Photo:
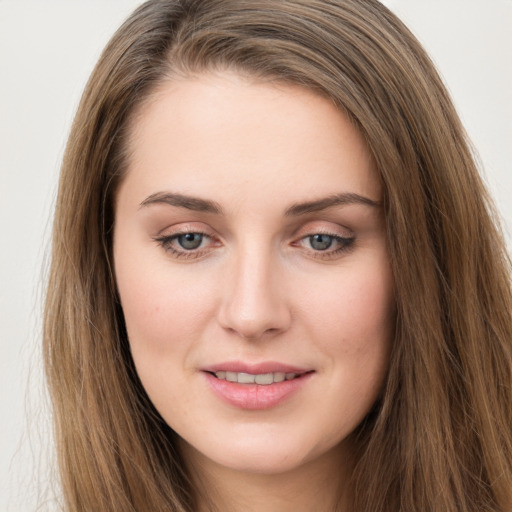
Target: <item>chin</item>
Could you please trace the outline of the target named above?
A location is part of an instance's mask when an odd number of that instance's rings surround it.
[[[312,442],[308,443],[307,437],[281,433],[259,437],[253,433],[237,436],[231,435],[225,439],[219,439],[214,442],[194,447],[185,442],[187,455],[200,460],[240,473],[248,473],[264,475],[275,475],[294,471],[309,463],[333,456],[337,457],[338,449],[335,442],[333,447],[326,443],[325,445]]]
[[[262,450],[258,448],[253,450],[248,450],[244,453],[238,452],[233,454],[229,458],[224,455],[220,458],[219,463],[232,470],[238,472],[268,475],[285,473],[293,470],[301,466],[304,462],[304,458],[295,451],[272,449]]]

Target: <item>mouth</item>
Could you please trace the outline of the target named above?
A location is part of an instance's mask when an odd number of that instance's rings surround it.
[[[288,400],[301,391],[315,372],[315,370],[305,369],[277,363],[265,363],[254,365],[249,365],[239,362],[229,362],[202,369],[203,374],[206,378],[207,383],[214,394],[224,402],[235,408],[249,410],[261,410],[273,408]]]
[[[305,375],[313,372],[313,370],[296,372],[280,372],[254,373],[221,370],[214,372],[208,372],[217,379],[240,384],[255,384],[265,386],[297,379],[302,377]]]

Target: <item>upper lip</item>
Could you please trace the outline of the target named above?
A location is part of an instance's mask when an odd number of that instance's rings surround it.
[[[240,373],[246,373],[256,375],[270,373],[289,373],[302,374],[313,370],[310,368],[305,368],[278,362],[269,361],[253,364],[247,363],[240,361],[226,361],[201,368],[203,371],[213,373],[221,371],[226,371]]]

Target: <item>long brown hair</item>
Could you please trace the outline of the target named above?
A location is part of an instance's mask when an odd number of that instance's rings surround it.
[[[47,377],[53,401],[57,444],[64,497],[69,511],[193,511],[196,494],[175,446],[174,434],[151,405],[134,371],[110,265],[114,194],[129,159],[128,125],[159,83],[180,74],[229,69],[261,78],[297,84],[330,98],[363,134],[374,157],[383,185],[388,240],[396,291],[397,322],[389,372],[382,399],[353,435],[359,456],[354,476],[354,512],[499,512],[512,511],[512,304],[509,262],[491,202],[479,177],[465,133],[436,70],[416,39],[396,17],[376,0],[151,0],[139,7],[114,35],[91,76],[75,118],[63,162],[54,226],[52,262],[46,304],[44,344]]]

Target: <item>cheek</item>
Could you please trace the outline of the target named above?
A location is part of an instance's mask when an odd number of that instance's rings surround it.
[[[385,251],[381,257],[376,257],[345,266],[327,281],[323,290],[309,286],[312,293],[308,294],[307,304],[303,303],[303,310],[308,322],[307,326],[310,339],[314,339],[317,347],[325,356],[323,370],[330,380],[330,384],[327,388],[325,399],[336,405],[332,409],[333,419],[330,424],[333,428],[331,434],[333,439],[337,439],[339,432],[338,426],[343,424],[345,435],[356,427],[368,412],[379,396],[388,370],[390,352],[394,331],[395,316],[393,282]]]
[[[200,342],[211,304],[210,296],[182,272],[173,272],[168,265],[148,265],[147,260],[144,265],[128,268],[121,264],[117,266],[116,273],[131,353],[140,379],[148,395],[156,407],[168,419],[176,417],[186,417],[188,413],[187,408],[183,406],[183,391],[187,385],[187,380],[193,372],[193,355]]]
[[[191,274],[181,269],[177,272],[166,260],[148,258],[142,250],[140,255],[133,251],[128,257],[116,258],[116,278],[129,339],[134,356],[147,352],[153,356],[186,349],[193,339],[197,339],[197,334],[208,317],[207,313],[212,307],[213,298],[207,287]]]
[[[320,373],[322,377],[321,402],[325,404],[311,424],[313,428],[321,429],[321,446],[325,449],[334,446],[354,431],[371,409],[381,392],[389,366],[389,355],[393,337],[395,316],[393,282],[386,252],[382,251],[382,256],[359,260],[341,265],[334,273],[331,267],[328,279],[306,278],[302,281],[303,290],[300,296],[295,289],[296,296],[301,297],[300,306],[297,317],[301,317],[306,336],[322,355]]]
[[[394,304],[393,283],[389,267],[383,260],[376,263],[365,265],[354,265],[332,275],[330,279],[325,281],[323,287],[308,286],[309,293],[302,294],[303,300],[301,310],[306,318],[313,338],[319,340],[330,353],[339,351],[355,354],[368,351],[380,351],[383,345],[388,345],[392,334],[394,322]]]

